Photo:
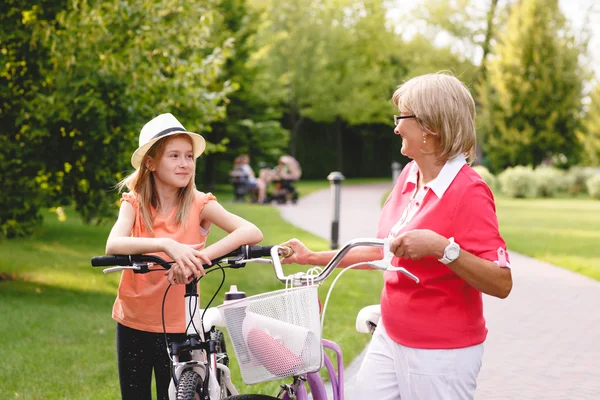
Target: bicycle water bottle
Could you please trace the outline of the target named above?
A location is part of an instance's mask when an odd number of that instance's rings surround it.
[[[223,315],[229,334],[231,340],[233,344],[239,363],[248,363],[250,359],[245,343],[242,331],[242,325],[246,315],[246,309],[248,304],[246,298],[246,293],[242,291],[239,291],[236,285],[231,285],[229,291],[225,293],[223,305],[219,307],[223,310]]]

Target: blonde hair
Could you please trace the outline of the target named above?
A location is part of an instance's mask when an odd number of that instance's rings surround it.
[[[393,93],[392,100],[402,114],[413,114],[421,127],[426,133],[437,136],[439,140],[439,148],[440,160],[444,162],[460,154],[464,154],[470,164],[474,161],[476,148],[475,107],[474,101],[467,87],[458,78],[442,72],[414,77],[403,84]]]
[[[160,202],[156,190],[153,173],[147,166],[147,159],[158,160],[163,154],[168,141],[177,137],[186,137],[193,146],[193,142],[187,134],[176,134],[159,140],[155,143],[151,147],[144,156],[139,168],[132,173],[117,184],[117,188],[121,191],[127,189],[135,194],[139,206],[139,210],[142,222],[149,232],[153,232],[153,219],[157,210],[160,206]],[[177,209],[175,216],[175,223],[179,226],[184,227],[189,215],[194,200],[195,190],[195,167],[191,179],[187,186],[179,189]],[[154,208],[154,215],[151,208]]]

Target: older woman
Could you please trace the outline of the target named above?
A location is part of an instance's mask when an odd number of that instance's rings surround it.
[[[358,375],[355,393],[356,398],[385,400],[390,399],[472,399],[476,388],[476,379],[482,363],[483,346],[487,333],[482,305],[482,293],[502,298],[508,296],[512,287],[512,278],[507,260],[506,245],[499,232],[493,194],[483,180],[470,166],[475,153],[475,105],[469,90],[457,78],[441,73],[417,76],[397,88],[392,99],[399,113],[394,119],[394,133],[402,138],[402,154],[414,160],[403,169],[380,214],[378,238],[391,237],[392,265],[404,267],[420,278],[419,285],[398,272],[385,272],[381,303],[382,320],[374,335]],[[324,265],[332,258],[333,252],[312,252],[295,238],[287,243],[295,253],[285,261],[301,264]],[[380,258],[380,249],[354,248],[348,253],[342,266]]]

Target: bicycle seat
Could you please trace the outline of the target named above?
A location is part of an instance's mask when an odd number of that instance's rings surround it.
[[[365,307],[359,311],[356,320],[356,330],[360,333],[372,333],[376,327],[378,323],[381,316],[381,309],[380,304],[376,304]]]

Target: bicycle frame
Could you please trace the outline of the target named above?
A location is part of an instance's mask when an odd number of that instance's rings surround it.
[[[217,378],[217,373],[223,371],[224,385],[233,396],[239,394],[237,390],[231,381],[231,372],[225,364],[218,362],[215,348],[203,336],[205,331],[210,334],[211,327],[221,325],[216,321],[210,321],[208,330],[201,317],[203,311],[200,307],[196,281],[186,284],[186,292],[184,298],[184,303],[186,318],[186,343],[173,343],[171,347],[172,360],[173,364],[171,382],[169,388],[169,399],[176,400],[177,383],[184,371],[191,368],[201,376],[207,389],[210,400],[220,400],[222,390]],[[191,359],[187,361],[180,361],[179,352],[189,347]],[[205,357],[205,350],[210,359]]]

